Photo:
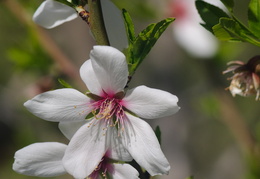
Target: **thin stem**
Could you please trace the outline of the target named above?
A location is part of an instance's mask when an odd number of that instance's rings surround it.
[[[104,23],[102,12],[100,1],[101,0],[89,0],[88,4],[89,8],[89,18],[90,28],[93,35],[95,39],[97,44],[100,45],[109,45],[109,41],[107,35]]]

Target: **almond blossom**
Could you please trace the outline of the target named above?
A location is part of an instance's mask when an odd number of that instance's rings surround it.
[[[208,31],[200,24],[203,22],[198,13],[195,6],[195,0],[172,0],[170,6],[170,14],[177,19],[173,25],[173,32],[174,38],[181,47],[190,54],[196,57],[201,58],[210,58],[216,54],[219,45],[217,39]],[[224,5],[218,0],[203,0],[218,7],[224,8]]]
[[[53,177],[65,174],[67,173],[62,163],[62,159],[64,155],[67,145],[61,143],[55,142],[45,142],[41,143],[35,143],[25,147],[19,150],[15,153],[15,161],[13,165],[13,170],[21,174],[30,176],[45,177]],[[88,177],[88,178],[93,179],[97,179],[102,177],[106,178],[111,177],[115,179],[138,179],[138,171],[128,164],[115,162],[115,160],[120,160],[120,157],[115,155],[111,159],[111,150],[108,150],[103,157],[98,165]]]
[[[170,166],[160,147],[160,145],[150,125],[140,118],[151,119],[169,116],[177,112],[179,108],[177,104],[178,100],[176,96],[164,91],[143,86],[139,86],[135,88],[127,90],[125,89],[128,79],[128,69],[126,59],[123,53],[113,47],[105,46],[95,46],[90,55],[90,60],[88,60],[80,67],[80,74],[82,79],[90,91],[84,94],[74,89],[67,88],[50,91],[38,95],[24,104],[27,109],[35,115],[43,119],[50,121],[60,122],[60,128],[71,140],[65,152],[63,159],[63,163],[65,170],[76,178],[84,178],[90,175],[110,147],[114,145],[121,146],[146,170],[152,175],[166,174],[170,171]],[[77,131],[69,134],[69,130]]]

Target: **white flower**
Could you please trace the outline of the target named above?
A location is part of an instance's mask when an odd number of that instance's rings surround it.
[[[60,122],[60,129],[67,134],[68,138],[72,138],[65,153],[63,160],[64,166],[67,171],[76,178],[83,178],[87,176],[92,172],[106,152],[115,141],[119,145],[123,145],[135,160],[152,175],[163,174],[167,174],[170,168],[169,163],[162,152],[157,139],[151,127],[144,121],[136,116],[148,119],[163,117],[171,115],[177,112],[179,108],[177,104],[178,100],[176,96],[164,91],[141,86],[125,91],[124,90],[128,80],[128,69],[125,57],[122,53],[113,47],[105,46],[95,46],[91,52],[90,57],[81,67],[80,72],[81,77],[90,91],[87,96],[74,89],[59,89],[41,94],[24,103],[28,110],[37,116],[46,120]],[[73,132],[66,132],[71,125],[76,134],[72,137]],[[86,122],[85,117],[92,113],[93,117]],[[86,164],[91,161],[91,166]]]
[[[61,143],[55,142],[47,142],[43,143],[35,143],[25,147],[17,151],[14,156],[15,160],[13,166],[13,170],[21,174],[32,176],[43,177],[53,177],[61,175],[67,173],[62,163],[62,159],[64,155],[67,145]],[[114,155],[114,158],[111,158],[111,150],[108,150],[98,165],[88,177],[91,179],[98,179],[100,175],[105,176],[112,176],[113,179],[137,179],[139,174],[131,165],[127,164],[119,164],[111,161],[120,159],[120,157]]]
[[[45,0],[39,7],[36,11],[33,16],[33,21],[37,24],[45,28],[50,29],[58,26],[66,22],[76,19],[78,15],[75,9],[54,0]],[[122,51],[123,49],[127,47],[128,43],[124,21],[122,16],[122,12],[109,0],[100,0],[101,4],[102,10],[105,26],[107,32],[110,45]]]
[[[215,55],[218,49],[218,40],[211,33],[201,26],[202,21],[196,9],[195,4],[195,0],[172,0],[171,10],[173,13],[173,17],[176,17],[176,21],[173,24],[173,32],[174,38],[180,46],[184,48],[187,52],[196,57],[203,58],[209,58]],[[203,0],[209,3],[214,4],[215,6],[223,8],[223,4],[218,0]]]

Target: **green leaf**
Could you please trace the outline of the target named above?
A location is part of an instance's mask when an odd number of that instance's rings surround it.
[[[248,22],[249,28],[259,39],[260,37],[260,1],[258,0],[251,0],[249,4],[248,11]]]
[[[160,144],[161,144],[161,131],[159,126],[157,126],[155,130],[155,134]]]
[[[91,112],[84,118],[87,120],[89,120],[93,118],[94,116],[95,115]]]
[[[221,1],[226,7],[230,12],[233,12],[234,5],[234,1],[232,0],[221,0]]]
[[[220,40],[225,41],[240,41],[242,40],[238,38],[227,30],[227,28],[226,30],[224,26],[223,28],[223,24],[224,23],[220,23],[212,27],[215,36]],[[223,22],[223,20],[221,21]]]
[[[232,19],[228,18],[220,18],[220,20],[219,24],[215,25],[213,28],[214,33],[218,39],[226,41],[245,41],[251,43],[255,45],[260,46],[260,42],[256,40],[254,34],[251,33],[248,29],[243,26],[238,22]]]
[[[58,81],[63,87],[68,88],[72,88],[72,86],[64,80],[59,78]]]
[[[133,42],[135,38],[135,34],[134,25],[129,13],[124,9],[122,11],[123,16],[126,29],[129,42],[131,43]]]
[[[130,43],[126,53],[127,61],[129,66],[129,70],[130,76],[133,75],[138,66],[140,65],[143,60],[150,51],[161,35],[166,29],[175,19],[173,18],[167,18],[157,23],[151,24],[145,29],[141,32],[137,36],[132,43]]]
[[[202,19],[205,23],[206,24],[202,24],[202,26],[211,32],[213,32],[212,27],[217,24],[219,23],[219,19],[222,17],[229,17],[223,10],[215,6],[203,1],[199,0],[197,0],[195,3],[197,9]]]

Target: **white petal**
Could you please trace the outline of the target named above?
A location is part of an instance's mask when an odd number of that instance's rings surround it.
[[[67,146],[64,144],[59,143],[55,142],[47,142],[43,143],[38,143],[32,144],[17,151],[14,156],[15,160],[13,166],[13,170],[17,172],[25,175],[43,177],[51,177],[61,175],[66,173],[65,169],[63,167],[62,162],[62,158],[64,154],[65,150]]]
[[[107,149],[106,144],[106,140],[107,134],[109,137],[108,130],[106,134],[104,129],[106,125],[99,120],[93,119],[92,122],[93,122],[91,126],[89,126],[90,124],[88,123],[82,126],[76,133],[72,138],[68,146],[63,159],[63,165],[67,172],[76,178],[85,178],[90,175],[99,164]]]
[[[124,144],[127,149],[129,152],[139,165],[148,171],[150,175],[155,176],[153,175],[168,174],[169,170],[170,170],[170,166],[161,149],[158,141],[153,130],[152,129],[149,125],[149,124],[142,120],[129,114],[126,114],[129,119],[129,124],[127,124],[125,133],[124,138]]]
[[[46,0],[40,5],[36,11],[33,16],[33,21],[39,25],[44,27],[48,29],[53,28],[66,22],[70,21],[74,19],[78,16],[75,10],[72,8],[68,6],[53,0]]]
[[[128,164],[113,164],[114,170],[115,170],[113,174],[112,175],[113,179],[138,179],[139,174],[137,170],[135,168]]]
[[[174,2],[173,11],[175,8],[175,14],[176,20],[173,25],[173,32],[174,38],[179,44],[181,46],[189,53],[194,56],[200,58],[204,58],[208,59],[215,55],[218,49],[219,44],[218,41],[214,35],[201,26],[201,23],[205,24],[204,23],[201,18],[197,10],[195,5],[189,0],[184,0],[180,1],[171,1]],[[221,1],[217,0],[203,0],[218,7],[227,12],[227,10]],[[180,7],[184,10],[178,11],[177,7]],[[179,14],[178,12],[183,12]]]
[[[84,121],[67,122],[60,122],[58,127],[65,137],[66,137],[70,140],[80,127],[87,123],[89,121],[84,120]]]
[[[215,55],[218,49],[219,44],[218,43],[217,39],[208,31],[202,27],[198,21],[195,21],[192,19],[189,20],[182,20],[184,21],[178,23],[177,20],[175,25],[174,26],[173,31],[174,37],[179,44],[189,53],[194,56],[200,58],[209,58]]]
[[[89,106],[90,99],[85,95],[74,89],[66,88],[64,89],[60,89],[47,92],[38,95],[24,103],[24,106],[32,113],[38,117],[39,117],[45,120],[52,121],[60,122],[61,121],[65,122],[66,121],[80,121],[84,120],[86,116],[91,110]]]
[[[107,94],[112,95],[123,90],[127,82],[128,76],[128,69],[126,61],[126,59],[123,53],[112,47],[106,46],[94,46],[94,49],[91,51],[90,56],[93,68],[96,75],[100,83],[102,88]]]
[[[175,113],[179,110],[179,106],[177,105],[178,99],[176,96],[164,91],[156,89],[145,87],[147,86],[139,86],[135,88],[128,91],[127,92],[125,98],[123,99],[125,107],[136,114],[140,117],[148,119],[158,118],[162,117],[169,116]]]
[[[92,66],[91,60],[88,60],[81,66],[80,71],[80,75],[82,79],[86,85],[88,89],[90,92],[99,96],[101,96],[103,93],[103,91],[97,78]]]
[[[111,47],[112,46],[116,48],[121,51],[127,47],[128,45],[128,41],[127,37],[126,32],[124,21],[122,14],[122,11],[117,8],[110,0],[101,0],[101,4],[102,10],[105,26],[108,36]]]
[[[132,161],[133,159],[131,155],[129,153],[124,146],[122,142],[122,139],[120,135],[118,135],[118,130],[114,128],[113,127],[111,134],[111,135],[108,140],[110,140],[110,143],[106,144],[109,146],[110,152],[108,157],[115,160],[124,161]]]

